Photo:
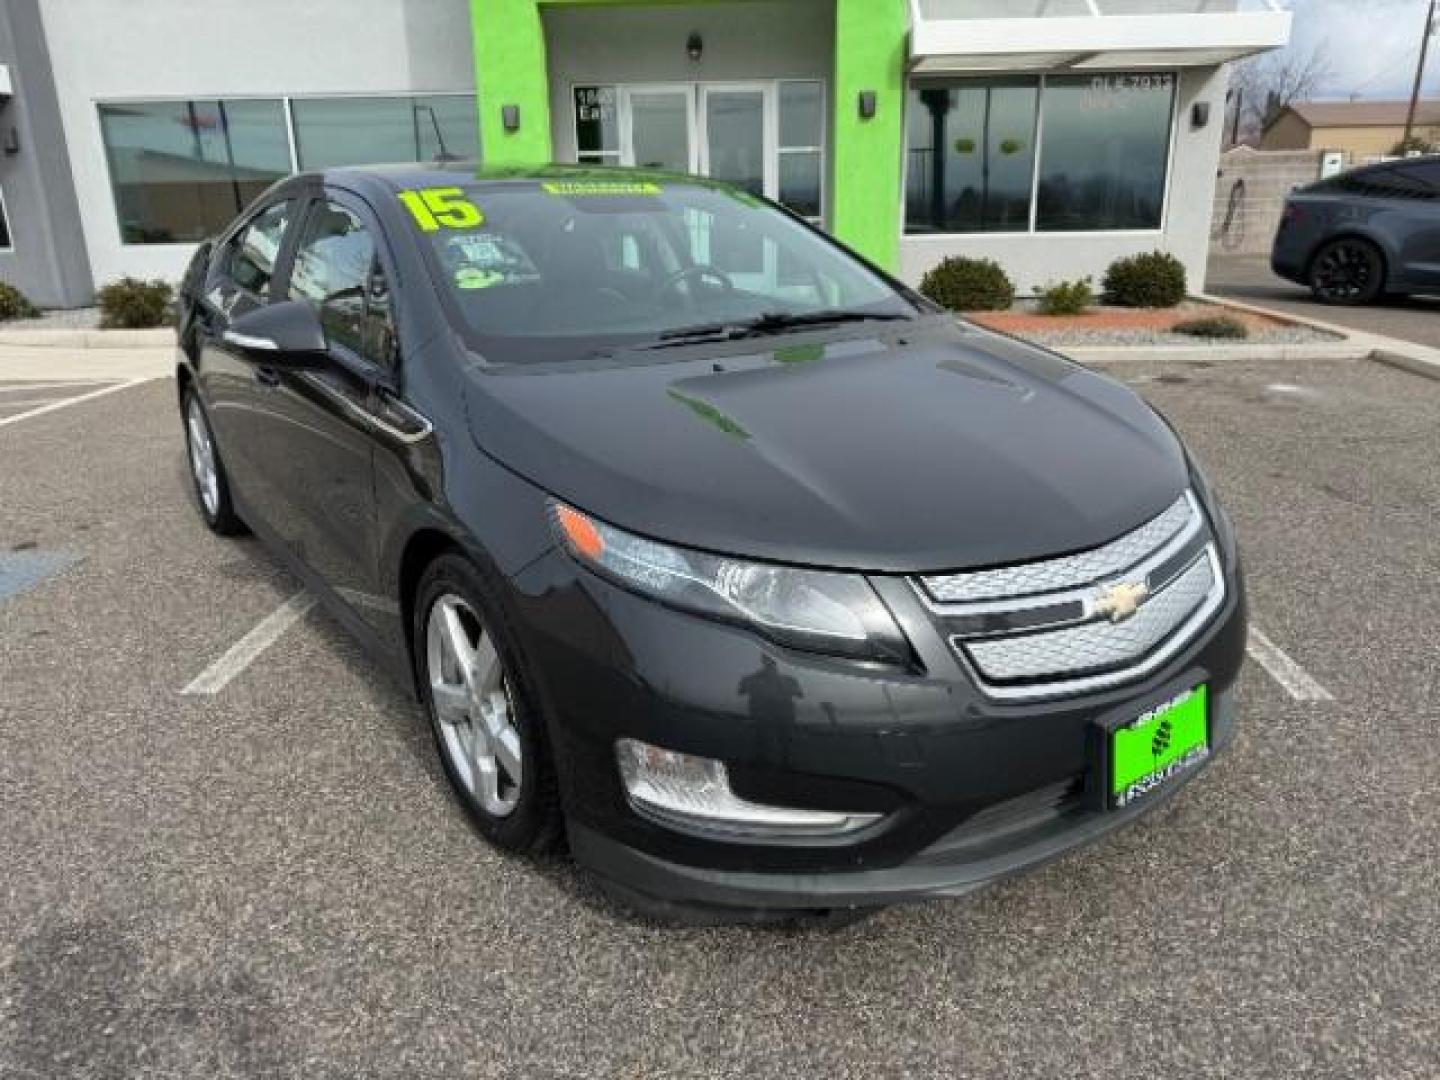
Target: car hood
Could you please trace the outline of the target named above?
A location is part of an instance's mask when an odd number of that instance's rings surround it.
[[[473,437],[483,451],[562,499],[624,529],[697,548],[807,565],[881,571],[964,569],[1051,556],[1104,544],[1164,510],[1189,483],[1184,452],[1166,424],[1131,390],[1042,350],[941,317],[903,326],[863,327],[661,352],[634,353],[597,367],[470,367],[465,400]]]

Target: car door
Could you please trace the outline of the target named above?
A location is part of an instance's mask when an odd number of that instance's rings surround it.
[[[225,341],[224,334],[234,319],[274,301],[273,291],[301,201],[293,192],[267,201],[219,240],[203,290],[195,305],[195,337],[199,360],[197,370],[216,443],[234,491],[239,495],[245,513],[258,515],[269,501],[265,474],[256,467],[256,412],[267,375],[251,356]]]
[[[1407,197],[1403,209],[1397,210],[1395,244],[1400,253],[1405,287],[1419,289],[1440,289],[1440,160],[1397,163],[1392,170],[1403,183]]]
[[[299,224],[285,282],[285,297],[314,306],[326,336],[328,353],[325,364],[276,371],[256,417],[263,430],[258,452],[273,500],[265,515],[280,540],[361,615],[376,602],[375,560],[374,439],[384,422],[380,398],[394,382],[396,351],[388,281],[394,279],[382,256],[379,229],[366,204],[349,194],[327,191],[309,203]]]

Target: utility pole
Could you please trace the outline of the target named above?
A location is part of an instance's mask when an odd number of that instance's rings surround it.
[[[1414,123],[1428,51],[1430,38],[1435,29],[1436,0],[1430,0],[1427,13],[1418,62],[1409,105],[1402,144],[1408,150],[1413,131]]]

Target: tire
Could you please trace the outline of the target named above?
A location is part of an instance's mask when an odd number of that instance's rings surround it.
[[[531,681],[495,589],[475,565],[457,554],[440,555],[424,572],[417,588],[412,630],[416,680],[444,771],[456,796],[479,832],[491,843],[504,850],[534,857],[549,855],[558,845],[563,825],[553,760]],[[457,657],[462,653],[469,658],[469,676],[461,670]]]
[[[186,437],[187,457],[196,504],[208,528],[219,536],[237,536],[249,531],[234,510],[227,474],[215,443],[211,426],[204,408],[193,388],[188,388],[183,395],[182,413]]]
[[[1322,246],[1312,258],[1307,276],[1312,293],[1317,300],[1325,304],[1353,306],[1371,303],[1382,293],[1385,283],[1385,263],[1382,253],[1372,242],[1354,237],[1346,237],[1329,242]]]

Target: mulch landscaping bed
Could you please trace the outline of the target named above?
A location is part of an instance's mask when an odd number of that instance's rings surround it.
[[[1048,316],[1040,314],[1034,301],[1020,301],[1009,310],[966,313],[966,319],[988,328],[1051,345],[1148,345],[1161,344],[1194,345],[1292,344],[1335,340],[1335,336],[1281,318],[1241,311],[1192,299],[1170,309],[1136,309],[1099,305],[1077,316]],[[1172,328],[1178,323],[1196,318],[1233,317],[1246,325],[1250,335],[1244,339],[1210,339],[1175,333]]]

